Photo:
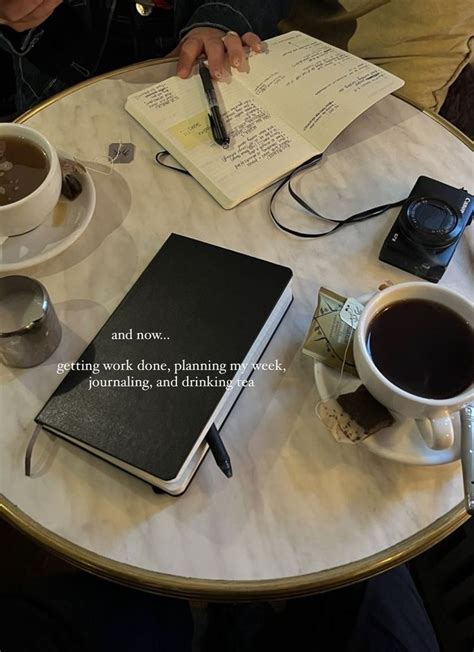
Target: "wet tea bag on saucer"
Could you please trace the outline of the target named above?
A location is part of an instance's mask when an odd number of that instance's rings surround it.
[[[354,392],[339,395],[335,398],[330,398],[319,403],[316,411],[321,421],[327,428],[338,442],[347,443],[356,443],[363,440],[379,431],[392,425],[394,420],[390,412],[371,395],[364,385],[360,385]]]
[[[76,160],[61,158],[60,163],[62,178],[61,195],[70,201],[74,200],[82,193],[83,187],[83,179],[86,175],[86,170],[84,166]]]
[[[340,373],[337,386],[332,396],[317,403],[316,412],[319,418],[338,442],[355,443],[393,424],[394,420],[390,412],[373,397],[364,386],[360,385],[356,392],[340,394],[344,372],[357,377],[352,348],[353,336],[364,307],[363,303],[352,297],[347,298],[322,287],[318,297],[318,304],[302,351],[324,365],[338,369]],[[371,294],[361,299],[369,299]]]

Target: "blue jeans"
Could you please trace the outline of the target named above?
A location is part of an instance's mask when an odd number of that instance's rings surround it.
[[[44,577],[30,583],[24,591],[0,595],[0,612],[2,616],[2,625],[0,629],[0,651],[8,652],[192,652],[193,627],[191,610],[185,601],[162,598],[149,594],[131,590],[84,574],[71,573],[49,577]]]
[[[309,641],[303,648],[324,652],[439,652],[439,647],[431,624],[407,568],[402,566],[357,585],[309,598],[289,601],[284,612],[276,615],[266,603],[235,605],[208,605],[209,626],[200,648],[203,652],[260,652],[267,649],[277,652],[293,650],[297,641]],[[162,598],[131,590],[82,574],[74,574],[39,579],[21,593],[0,595],[0,612],[3,618],[0,633],[0,650],[6,652],[192,652],[193,626],[190,608],[186,602]]]
[[[286,652],[300,649],[318,652],[439,652],[439,646],[432,626],[421,599],[406,566],[401,566],[363,582],[308,598],[289,600],[283,610],[276,613],[267,603],[252,603],[245,605],[210,605],[209,610],[208,626],[202,646],[203,652],[261,652],[268,649],[274,652]]]

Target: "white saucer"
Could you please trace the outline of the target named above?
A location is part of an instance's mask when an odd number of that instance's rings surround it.
[[[90,174],[86,170],[86,175],[81,178],[83,188],[81,193],[75,200],[71,201],[61,197],[54,210],[40,226],[28,233],[0,240],[0,273],[14,271],[33,266],[53,258],[66,249],[79,238],[89,224],[95,208],[96,200],[95,188]],[[63,158],[71,158],[66,154],[58,152]]]
[[[425,466],[447,464],[460,459],[460,426],[458,414],[453,419],[456,440],[454,446],[445,450],[432,450],[424,442],[413,419],[405,419],[401,421],[396,421],[391,427],[383,429],[360,443],[373,453],[387,459],[405,464]],[[338,384],[340,372],[317,362],[314,365],[314,373],[317,388],[322,401],[335,394]],[[344,373],[338,393],[346,393],[354,391],[361,383],[360,379],[354,377]]]

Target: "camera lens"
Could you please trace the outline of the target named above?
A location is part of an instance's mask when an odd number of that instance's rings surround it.
[[[417,198],[409,204],[401,222],[402,229],[409,238],[418,243],[433,248],[443,248],[449,246],[458,236],[462,229],[462,225],[455,210],[446,203],[438,199],[426,198]]]

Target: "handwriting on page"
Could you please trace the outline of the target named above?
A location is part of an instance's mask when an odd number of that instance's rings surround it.
[[[342,93],[349,90],[355,93],[359,93],[376,81],[384,78],[384,72],[381,70],[367,70],[364,62],[354,70],[359,73],[357,77],[345,83],[343,87],[338,89],[338,93]]]
[[[238,102],[226,112],[225,117],[226,122],[231,125],[231,134],[233,138],[237,138],[242,135],[247,135],[253,133],[259,124],[271,117],[269,112],[262,107],[257,105],[250,99],[246,99]]]
[[[262,161],[269,161],[286,150],[291,146],[291,141],[286,135],[273,125],[269,125],[251,137],[247,138],[243,141],[238,143],[234,150],[221,158],[225,163],[230,162],[234,165],[235,170],[242,168],[248,168]]]
[[[255,94],[259,95],[263,93],[273,86],[276,85],[285,80],[285,75],[284,75],[277,71],[273,72],[266,78],[258,84],[255,88]]]
[[[314,155],[314,148],[301,136],[267,106],[263,104],[234,77],[215,86],[220,109],[230,138],[228,149],[219,146],[212,137],[207,103],[199,75],[195,75],[186,80],[173,77],[150,89],[144,89],[127,100],[129,111],[225,208],[229,208],[268,185],[271,181]]]
[[[255,84],[253,90],[256,95],[264,95],[269,91],[280,86],[288,88],[296,84],[306,77],[324,70],[327,77],[331,78],[331,83],[327,84],[326,88],[339,82],[347,76],[353,73],[349,66],[354,58],[346,52],[336,49],[322,42],[311,41],[300,44],[292,43],[288,50],[281,53],[287,69],[272,72]],[[343,73],[335,77],[330,72],[331,68],[342,70],[343,66],[347,66]]]
[[[157,87],[152,87],[146,90],[141,97],[150,109],[160,109],[176,102],[179,98],[170,88],[164,85],[161,85]]]
[[[324,119],[329,116],[336,111],[340,107],[337,103],[330,99],[326,104],[313,115],[308,122],[304,125],[303,130],[305,132],[314,128],[319,121]]]
[[[263,56],[253,57],[249,72],[235,74],[241,83],[266,106],[300,134],[319,152],[324,151],[341,131],[366,109],[380,99],[401,86],[402,82],[391,74],[342,50],[298,32],[292,32],[270,40],[268,44],[268,57]]]
[[[327,70],[332,67],[340,69],[341,65],[351,61],[351,56],[346,52],[334,49],[330,46],[323,43],[311,43],[297,49],[297,51],[302,51],[302,56],[292,63],[292,67],[297,73],[294,77],[287,82],[287,86],[293,84],[303,77],[319,70]]]
[[[256,105],[250,98],[236,103],[226,114],[225,119],[232,127],[231,134],[234,141],[234,147],[221,158],[224,163],[232,163],[235,170],[250,167],[262,161],[269,161],[290,147],[291,143],[290,138],[274,125],[269,123],[270,115],[264,108]]]

